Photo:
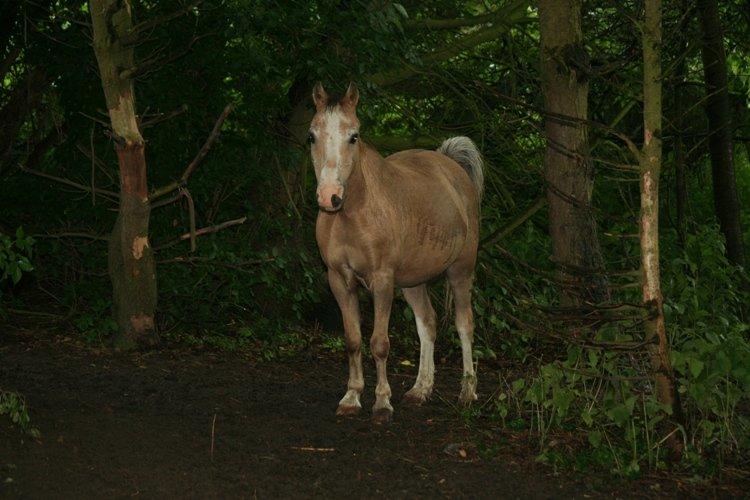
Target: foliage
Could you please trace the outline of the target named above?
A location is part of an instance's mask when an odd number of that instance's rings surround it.
[[[21,226],[15,231],[15,239],[5,234],[0,233],[0,283],[7,280],[11,281],[13,285],[17,284],[21,279],[23,273],[32,271],[33,267],[30,260],[32,256],[33,246],[35,242],[33,238],[25,235]]]
[[[26,402],[23,396],[15,392],[7,391],[0,389],[0,415],[6,415],[11,419],[12,423],[16,425],[24,432],[37,439],[40,435],[39,430],[32,426]]]
[[[704,471],[729,459],[733,461],[743,460],[750,445],[750,419],[746,411],[750,402],[750,344],[746,333],[750,327],[745,319],[748,294],[742,287],[742,278],[727,264],[717,227],[703,227],[701,233],[690,235],[683,253],[664,264],[665,309],[672,348],[671,355],[687,423],[678,431],[688,448],[687,461]],[[618,352],[572,345],[566,349],[565,356],[541,365],[537,373],[502,384],[503,390],[495,400],[495,414],[505,426],[526,422],[539,439],[542,460],[561,461],[549,444],[552,436],[561,429],[583,426],[587,433],[587,442],[592,450],[588,458],[623,474],[632,476],[645,468],[663,467],[665,459],[663,422],[667,411],[655,400],[647,360],[631,352]],[[634,341],[633,335],[611,328],[600,330],[595,341]]]

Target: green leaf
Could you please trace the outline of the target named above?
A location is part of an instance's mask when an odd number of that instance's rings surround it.
[[[17,284],[20,280],[22,275],[22,271],[20,267],[17,266],[19,265],[13,264],[10,269],[11,276],[14,284]]]
[[[597,448],[601,445],[602,439],[602,433],[598,431],[593,430],[588,432],[588,440],[591,445],[595,448]]]
[[[704,367],[704,363],[698,359],[694,358],[688,358],[688,366],[693,377],[696,378],[700,375]]]
[[[394,3],[393,6],[404,18],[408,18],[409,17],[407,12],[405,8],[399,3]]]

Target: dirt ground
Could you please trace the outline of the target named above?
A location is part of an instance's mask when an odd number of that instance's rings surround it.
[[[593,474],[556,473],[552,468],[535,462],[533,444],[523,435],[512,435],[484,421],[466,423],[451,405],[458,393],[458,366],[438,366],[436,394],[426,406],[416,409],[402,407],[397,402],[413,381],[415,367],[403,367],[391,376],[396,411],[393,422],[383,427],[371,424],[368,409],[372,403],[373,369],[368,365],[363,414],[352,419],[338,418],[333,413],[346,384],[345,356],[316,352],[305,352],[290,360],[258,363],[240,354],[166,346],[148,353],[115,354],[59,340],[31,340],[23,335],[0,336],[0,386],[23,393],[30,405],[32,422],[42,432],[39,440],[24,435],[5,417],[0,417],[0,498],[198,497],[203,498],[391,497],[402,498],[531,498],[677,496],[734,496],[742,493],[742,485],[704,484],[654,477],[630,481]],[[491,393],[493,375],[485,373],[479,386],[485,398]]]

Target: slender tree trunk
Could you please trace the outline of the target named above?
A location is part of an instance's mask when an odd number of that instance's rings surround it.
[[[683,58],[676,68],[676,84],[674,93],[675,127],[674,153],[675,157],[675,189],[676,211],[676,228],[680,246],[684,249],[686,244],[687,232],[687,209],[688,195],[686,177],[686,166],[687,160],[683,135],[686,131],[687,125],[685,114],[685,98],[686,64]],[[688,44],[687,40],[679,46],[683,52],[688,51]],[[684,1],[680,5],[683,10],[689,8]]]
[[[594,177],[594,170],[589,155],[587,126],[581,120],[588,119],[588,84],[586,70],[588,58],[582,42],[582,0],[540,0],[539,7],[541,38],[540,50],[542,82],[546,109],[545,130],[548,143],[544,160],[549,206],[550,233],[553,245],[553,257],[566,281],[577,283],[579,289],[566,291],[564,299],[568,302],[577,302],[581,299],[599,301],[606,295],[603,277],[604,266],[599,244],[596,224],[591,205]]]
[[[109,241],[109,271],[113,285],[113,308],[118,327],[114,345],[124,348],[131,348],[139,344],[152,343],[156,340],[154,317],[157,296],[154,257],[148,238],[150,207],[148,196],[144,143],[136,118],[134,93],[132,80],[120,77],[123,71],[134,67],[133,48],[122,44],[122,37],[127,34],[132,26],[130,0],[90,0],[90,6],[94,36],[94,46],[112,128],[120,175],[120,200],[118,216]]]
[[[688,196],[686,177],[686,156],[682,139],[678,138],[675,147],[675,172],[676,176],[675,181],[676,209],[676,227],[680,246],[684,249],[686,244],[687,234],[686,225],[687,227],[687,217],[686,213]]]
[[[703,34],[702,54],[707,100],[706,109],[709,127],[709,146],[711,159],[715,210],[726,240],[727,256],[732,263],[744,266],[744,254],[742,232],[740,221],[740,204],[738,196],[734,171],[731,109],[727,84],[727,67],[723,41],[723,34],[716,0],[698,0],[700,22]]]
[[[672,369],[669,359],[669,347],[666,333],[662,294],[660,286],[659,243],[659,181],[662,157],[662,88],[661,75],[662,11],[661,0],[645,0],[645,21],[643,29],[643,87],[644,143],[640,158],[641,175],[640,238],[642,285],[643,301],[649,308],[649,315],[645,323],[646,341],[653,341],[649,348],[653,368],[655,372],[655,382],[657,395],[660,401],[671,409],[672,418],[681,422],[681,409]],[[682,442],[676,432],[671,432],[668,442],[674,455],[679,456],[682,450]]]

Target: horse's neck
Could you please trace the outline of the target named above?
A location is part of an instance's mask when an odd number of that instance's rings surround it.
[[[387,203],[387,191],[384,184],[388,177],[387,167],[383,158],[374,149],[362,144],[358,160],[354,167],[347,187],[350,193],[350,207],[359,209],[366,208],[374,208],[383,203]]]

